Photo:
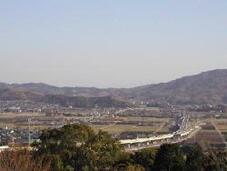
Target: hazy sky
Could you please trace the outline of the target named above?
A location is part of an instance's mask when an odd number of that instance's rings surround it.
[[[221,0],[35,0],[0,0],[0,82],[43,82],[63,86],[126,87],[130,87],[150,83],[154,83],[171,80],[179,77],[217,68],[227,68],[227,0]]]

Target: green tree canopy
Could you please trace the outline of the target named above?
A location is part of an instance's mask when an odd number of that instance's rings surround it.
[[[181,171],[184,169],[185,163],[185,158],[183,153],[179,146],[175,144],[165,144],[161,146],[156,155],[154,165],[154,170],[157,171]]]
[[[112,138],[108,133],[100,131],[96,133],[89,127],[84,125],[78,124],[71,125],[67,125],[61,128],[57,129],[45,130],[40,137],[40,142],[35,144],[34,145],[37,150],[34,155],[43,155],[49,158],[53,158],[52,163],[55,167],[55,170],[62,170],[62,168],[74,168],[74,170],[102,170],[111,167],[121,154],[122,150],[120,145],[118,141]]]
[[[145,170],[151,170],[153,166],[155,158],[156,150],[155,150],[151,148],[147,148],[149,149],[145,149],[135,152],[134,156],[133,154],[132,156],[132,160],[133,158],[134,163],[139,164],[145,168]]]
[[[201,147],[198,145],[191,145],[189,146],[183,146],[182,149],[184,153],[186,156],[185,170],[188,171],[201,171],[202,169],[203,161],[204,159]]]

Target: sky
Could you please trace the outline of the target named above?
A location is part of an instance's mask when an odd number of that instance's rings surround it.
[[[169,81],[184,76],[198,73],[209,70],[227,68],[227,0],[125,0],[40,0],[36,1],[26,0],[0,0],[0,82],[15,83],[40,82],[61,86],[111,87],[132,87],[142,85]]]

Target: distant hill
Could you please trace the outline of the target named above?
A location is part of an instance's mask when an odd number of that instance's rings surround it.
[[[29,91],[15,90],[16,89],[3,88],[1,89],[0,87],[0,100],[4,101],[8,101],[23,100],[37,101],[41,99],[42,95]]]
[[[51,94],[52,95],[57,95],[76,96],[93,97],[102,96],[107,96],[110,94],[109,89],[100,89],[92,87],[60,87],[52,86],[47,84],[41,83],[35,83],[17,84],[12,84],[0,83],[0,89],[8,89],[16,91],[28,91],[33,92],[38,94],[47,95]]]
[[[165,83],[150,85],[143,86],[130,89],[129,95],[136,99],[149,100],[153,99],[155,101],[164,101],[175,104],[214,104],[227,104],[227,69],[221,70],[215,70],[206,72],[196,75],[184,77],[176,80]]]
[[[14,101],[18,100],[23,101],[28,101],[39,102],[49,104],[56,104],[63,107],[69,107],[69,106],[81,108],[102,107],[107,107],[105,108],[112,107],[119,107],[123,108],[131,106],[130,105],[130,104],[124,101],[119,100],[112,98],[114,97],[107,96],[93,97],[73,96],[59,95],[51,94],[53,95],[40,94],[29,91],[10,89],[0,89],[0,100],[5,101]]]
[[[87,100],[87,101],[92,100],[86,105],[93,106],[95,99],[102,103],[99,105],[102,106],[103,104],[103,100],[106,100],[108,104],[107,106],[111,103],[115,105],[119,105],[118,102],[123,102],[129,100],[141,101],[168,102],[174,104],[227,104],[227,69],[222,69],[220,70],[215,70],[201,73],[196,75],[184,77],[176,80],[165,83],[147,85],[133,88],[124,89],[118,88],[102,89],[91,87],[58,87],[40,83],[16,84],[12,84],[0,83],[0,99],[22,99],[35,100],[40,99],[46,102],[51,103],[51,102],[60,103],[66,105],[72,104],[83,103]]]
[[[112,107],[118,107],[123,108],[131,106],[129,104],[129,103],[123,101],[117,100],[109,96],[97,97],[81,97],[77,96],[75,97],[71,96],[57,95],[46,95],[40,100],[43,102],[51,104],[57,104],[64,107],[68,107],[71,106],[80,108],[84,108],[103,107],[107,108]]]

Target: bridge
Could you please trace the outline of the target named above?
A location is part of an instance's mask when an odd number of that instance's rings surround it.
[[[194,133],[201,129],[200,128],[199,124],[193,127],[190,127],[188,126],[189,116],[185,114],[186,115],[182,115],[180,119],[179,118],[180,123],[177,123],[179,127],[180,128],[176,131],[172,133],[159,135],[155,135],[150,137],[144,138],[126,139],[120,140],[120,144],[127,150],[132,151],[150,147],[156,147],[161,145],[165,143],[179,143],[186,140],[188,138]]]

